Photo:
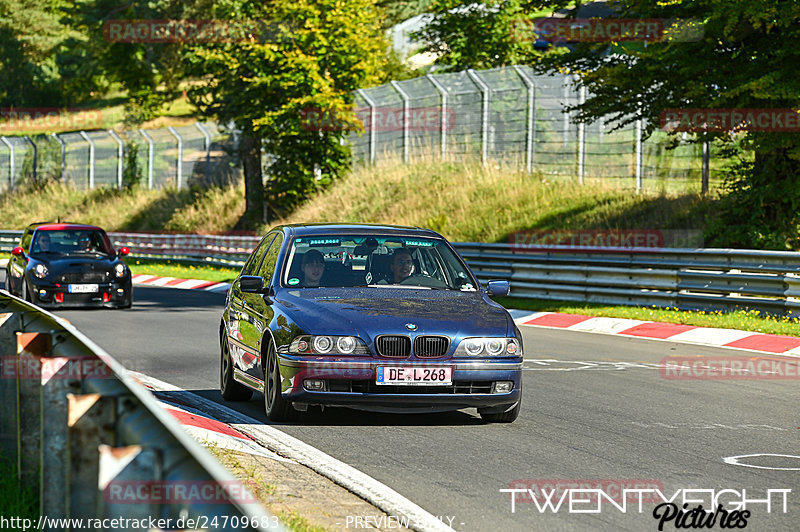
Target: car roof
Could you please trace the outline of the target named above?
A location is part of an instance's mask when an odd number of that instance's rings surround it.
[[[387,235],[385,234],[408,235],[443,238],[437,233],[431,230],[417,227],[388,225],[384,224],[351,224],[319,223],[317,224],[292,224],[275,227],[274,230],[282,230],[288,234],[294,236],[301,236],[320,235],[336,233],[341,234]]]
[[[29,229],[40,230],[54,230],[77,229],[83,229],[102,230],[102,228],[93,225],[65,222],[38,222],[40,223],[35,223],[28,226]]]

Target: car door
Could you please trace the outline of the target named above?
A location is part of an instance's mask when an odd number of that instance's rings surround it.
[[[241,290],[240,279],[242,275],[256,275],[265,254],[275,237],[275,233],[270,233],[263,238],[256,249],[249,257],[238,277],[234,280],[230,288],[227,309],[227,332],[231,355],[236,367],[243,371],[250,373],[250,369],[256,365],[259,359],[251,331],[253,327],[250,323],[251,316],[244,311],[244,294]]]
[[[261,358],[262,352],[262,343],[271,337],[269,326],[274,316],[274,311],[271,306],[272,299],[265,294],[242,293],[242,312],[246,317],[242,322],[242,330],[243,340],[253,348],[253,352],[258,358],[258,363],[247,371],[253,376],[263,380],[264,376]],[[277,234],[266,252],[257,272],[257,276],[263,277],[265,289],[272,286],[278,259],[284,239],[282,234]]]

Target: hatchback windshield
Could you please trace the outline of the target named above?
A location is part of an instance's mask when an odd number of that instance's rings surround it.
[[[450,289],[466,291],[475,291],[478,284],[443,239],[390,236],[361,235],[351,236],[331,235],[295,238],[291,245],[285,269],[281,277],[281,285],[288,287],[350,287],[354,286],[387,287],[411,287],[431,289]]]
[[[63,230],[37,230],[32,245],[31,251],[32,255],[49,254],[104,254],[109,255],[113,253],[111,245],[107,237],[103,232],[96,229],[65,229]]]

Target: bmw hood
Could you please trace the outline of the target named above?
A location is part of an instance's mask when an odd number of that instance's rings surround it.
[[[317,289],[282,289],[275,298],[300,327],[311,334],[355,335],[371,340],[379,334],[441,334],[453,337],[478,336],[500,336],[513,335],[513,328],[509,315],[504,309],[491,305],[485,301],[480,293],[445,290],[428,290],[385,288],[321,288]]]

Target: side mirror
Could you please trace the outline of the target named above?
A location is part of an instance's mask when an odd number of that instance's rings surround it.
[[[127,247],[121,247],[118,252],[118,255],[121,256],[126,256],[130,254],[130,249]]]
[[[501,296],[507,296],[510,291],[510,286],[509,281],[503,280],[493,280],[487,282],[487,295],[492,297]]]
[[[16,257],[23,257],[24,255],[24,251],[22,247],[18,246],[12,249],[11,254]]]
[[[239,278],[241,292],[249,293],[264,293],[264,279],[259,276],[250,276],[244,275]]]

